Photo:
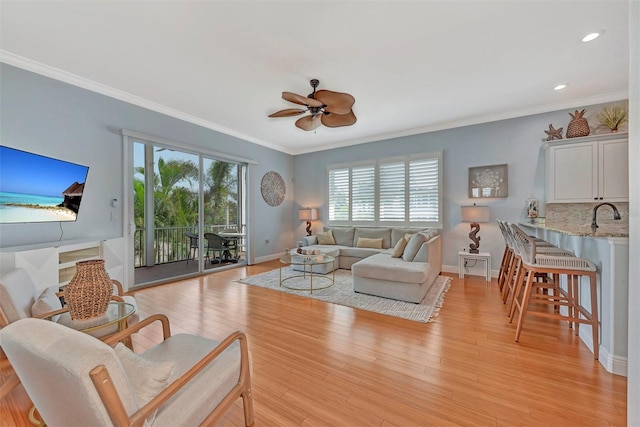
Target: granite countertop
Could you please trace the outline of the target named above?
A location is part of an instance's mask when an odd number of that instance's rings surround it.
[[[532,228],[547,230],[556,232],[572,236],[578,236],[596,238],[600,237],[603,238],[614,237],[627,238],[629,237],[628,233],[616,232],[607,232],[606,230],[602,230],[602,227],[594,234],[591,229],[590,225],[586,225],[578,224],[574,225],[566,224],[551,224],[539,223],[521,222],[520,225]]]

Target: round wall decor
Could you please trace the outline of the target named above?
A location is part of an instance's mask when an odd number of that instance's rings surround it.
[[[261,191],[263,198],[268,205],[273,206],[277,206],[281,204],[285,198],[286,190],[285,182],[277,172],[273,171],[268,171],[263,177],[261,183]]]

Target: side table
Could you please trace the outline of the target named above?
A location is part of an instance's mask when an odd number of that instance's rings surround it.
[[[479,260],[485,262],[485,278],[487,282],[491,282],[491,254],[487,252],[471,253],[464,251],[458,251],[459,274],[459,278],[464,279],[464,265],[466,261],[471,260]]]

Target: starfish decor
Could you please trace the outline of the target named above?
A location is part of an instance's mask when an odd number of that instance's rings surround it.
[[[549,125],[549,130],[545,130],[544,132],[548,135],[547,140],[548,141],[550,141],[556,139],[563,139],[562,135],[563,129],[563,127],[558,128],[560,129],[555,130],[552,124]]]

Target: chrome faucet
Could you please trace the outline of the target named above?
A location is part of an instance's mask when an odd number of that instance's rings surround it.
[[[592,221],[591,225],[592,231],[595,234],[598,227],[596,220],[597,212],[598,208],[602,206],[603,205],[607,205],[611,207],[613,209],[614,213],[614,220],[621,220],[621,216],[618,210],[615,205],[612,204],[607,202],[605,202],[597,205],[593,208],[592,215]]]

